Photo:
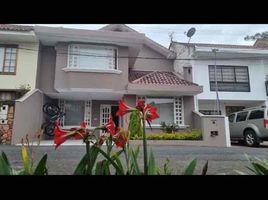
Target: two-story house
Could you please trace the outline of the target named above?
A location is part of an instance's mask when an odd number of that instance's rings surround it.
[[[143,34],[138,32],[124,25],[109,25],[99,30],[83,30],[63,28],[58,28],[35,26],[35,33],[40,41],[40,47],[41,51],[39,88],[44,96],[43,104],[50,101],[57,103],[65,114],[61,123],[62,127],[67,129],[79,125],[81,121],[85,120],[88,127],[92,128],[98,126],[107,122],[111,114],[117,125],[127,128],[128,122],[127,116],[121,119],[115,115],[118,108],[118,100],[123,99],[129,104],[134,106],[139,98],[145,99],[147,103],[153,103],[157,106],[160,118],[154,121],[152,125],[155,131],[159,131],[161,121],[174,122],[183,127],[188,127],[193,125],[192,112],[194,108],[194,96],[202,92],[202,87],[190,81],[185,80],[181,74],[175,72],[173,66],[176,54],[173,52],[148,38]],[[26,133],[16,133],[17,135],[13,142],[16,143],[21,136]]]
[[[37,80],[38,69],[38,65],[39,43],[31,26],[22,26],[6,24],[0,24],[0,143],[10,143],[11,139],[12,132],[14,119],[14,101],[22,95],[22,93],[27,92],[28,88],[30,90],[36,88]]]
[[[227,115],[233,112],[249,107],[261,106],[266,104],[265,71],[268,62],[264,63],[268,56],[268,48],[266,48],[256,46],[236,45],[208,44],[194,43],[189,44],[185,43],[173,42],[169,49],[177,53],[177,59],[174,66],[176,71],[182,73],[189,80],[203,86],[203,93],[199,94],[195,97],[195,109],[206,115],[212,115],[217,113],[217,103],[219,101],[220,109],[220,114]],[[216,91],[218,91],[218,101],[217,98]]]

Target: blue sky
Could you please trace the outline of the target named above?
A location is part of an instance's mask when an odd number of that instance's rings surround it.
[[[169,33],[175,32],[174,33],[173,37],[175,41],[182,42],[187,42],[188,40],[187,36],[184,33],[192,27],[196,27],[196,34],[192,37],[191,42],[210,43],[230,44],[251,45],[255,42],[253,41],[245,41],[244,37],[249,34],[250,35],[254,34],[258,32],[268,31],[268,24],[126,24],[130,27],[138,31],[146,34],[146,36],[159,43],[167,47],[170,45]],[[72,28],[83,29],[96,30],[106,25],[104,24],[35,24],[37,25]]]

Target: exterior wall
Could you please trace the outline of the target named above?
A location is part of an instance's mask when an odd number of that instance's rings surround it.
[[[148,47],[144,45],[139,54],[138,57],[142,57],[159,58],[164,58],[162,59],[141,59],[137,58],[133,68],[133,70],[153,71],[173,71],[173,60],[169,60],[165,58],[165,57],[157,52],[154,51]]]
[[[195,144],[198,146],[207,146],[230,147],[231,145],[230,141],[229,126],[229,122],[227,117],[221,116],[217,116],[213,115],[209,116],[202,115],[201,113],[197,112],[194,111],[193,114],[195,127],[201,129],[203,139],[197,143]],[[216,135],[213,134],[213,132],[216,132]]]
[[[194,50],[192,47],[188,48],[186,46],[178,44],[176,44],[171,46],[171,50],[177,52],[177,58],[180,59],[184,58],[188,59],[192,57]],[[174,63],[174,71],[179,72],[177,73],[183,74],[184,72],[184,67],[189,67],[191,66],[191,62],[186,60],[175,60]]]
[[[221,61],[217,61],[217,65],[231,65],[248,66],[250,85],[250,92],[219,92],[219,99],[224,100],[261,100],[266,101],[265,83],[264,68],[262,61],[236,60],[229,60]],[[200,85],[203,85],[203,92],[196,97],[201,100],[204,99],[210,100],[214,100],[216,96],[216,93],[210,91],[209,74],[208,65],[214,65],[214,61],[213,60],[209,61],[195,61],[192,63],[193,69],[193,78],[194,82]]]
[[[193,115],[192,111],[194,110],[194,97],[192,96],[185,96],[183,97],[184,113],[184,124],[186,125],[190,125],[188,126],[193,127]]]
[[[125,90],[128,83],[128,58],[118,58],[118,69],[123,72],[120,74],[94,73],[96,72],[66,72],[62,70],[62,69],[67,67],[68,57],[67,53],[68,51],[68,43],[60,43],[56,46],[57,54],[56,60],[55,81],[55,89],[83,88],[85,89],[90,88],[110,89],[115,90]],[[118,57],[128,57],[128,47],[118,47]]]
[[[103,104],[109,104],[118,105],[118,102],[116,101],[108,101],[96,100],[92,100],[92,122],[91,126],[95,127],[100,125],[100,105]]]
[[[6,104],[10,107],[8,107],[7,120],[7,124],[0,124],[0,144],[10,144],[11,142],[12,134],[13,130],[14,114],[14,105],[13,103],[11,104]],[[6,105],[4,102],[3,105]]]
[[[42,55],[40,65],[40,73],[39,88],[44,92],[49,93],[56,92],[54,88],[55,72],[56,56],[56,52],[53,46],[42,46]]]
[[[36,135],[41,126],[43,115],[42,109],[44,96],[43,95],[39,90],[35,90],[29,93],[21,99],[17,100],[15,104],[15,110],[14,122],[12,140],[12,144],[16,144],[21,142],[21,139],[26,137],[27,133],[30,141],[36,139]]]
[[[38,56],[39,44],[37,43],[30,43],[17,42],[9,44],[17,44],[18,46],[18,53],[16,71],[16,75],[0,75],[0,91],[1,89],[8,90],[13,90],[17,89],[22,85],[29,84],[31,88],[31,90],[35,89],[36,85],[37,70],[38,60]]]

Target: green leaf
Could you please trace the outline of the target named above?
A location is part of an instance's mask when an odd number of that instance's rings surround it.
[[[85,175],[85,170],[87,163],[87,154],[85,154],[77,166],[74,172],[74,175]]]
[[[123,166],[120,159],[118,158],[120,157],[116,154],[115,154],[112,159],[114,159],[120,169],[123,173],[124,175],[124,171]]]
[[[130,156],[131,154],[130,158],[131,164],[133,167],[132,166],[133,172],[133,174],[137,175],[141,175],[141,174],[137,160],[137,155],[138,157],[139,148],[137,152],[137,150],[134,152],[131,148],[130,154],[131,152]]]
[[[34,172],[34,175],[47,175],[47,170],[46,166],[47,158],[47,154],[45,154],[40,160]]]
[[[195,168],[197,163],[197,159],[196,158],[192,159],[187,165],[186,164],[183,170],[182,175],[193,175],[194,173]]]
[[[5,160],[1,155],[0,158],[0,175],[11,175],[11,170],[9,166]]]
[[[95,171],[95,175],[110,175],[109,162],[108,164],[107,160],[104,160],[97,162]]]
[[[111,163],[116,170],[117,174],[122,175],[124,175],[123,171],[121,171],[120,167],[113,161],[114,160],[110,158],[102,149],[98,148],[98,151]]]
[[[88,167],[91,168],[89,169],[91,173],[96,162],[99,152],[99,148],[94,145],[90,148],[90,163]]]
[[[151,175],[156,175],[157,173],[157,168],[154,156],[152,150],[150,150],[149,160],[148,165],[148,174]]]
[[[5,153],[3,151],[2,153],[2,157],[5,161],[8,166],[10,167],[10,164],[8,159]]]

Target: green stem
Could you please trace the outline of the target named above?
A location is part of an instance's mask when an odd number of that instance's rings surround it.
[[[148,175],[148,166],[147,151],[147,144],[146,135],[145,124],[145,120],[143,116],[142,120],[143,126],[143,143],[144,159],[144,175]]]
[[[87,161],[87,170],[86,174],[89,175],[87,174],[91,175],[90,164],[90,143],[88,139],[87,137],[85,143],[86,143],[86,147]]]

